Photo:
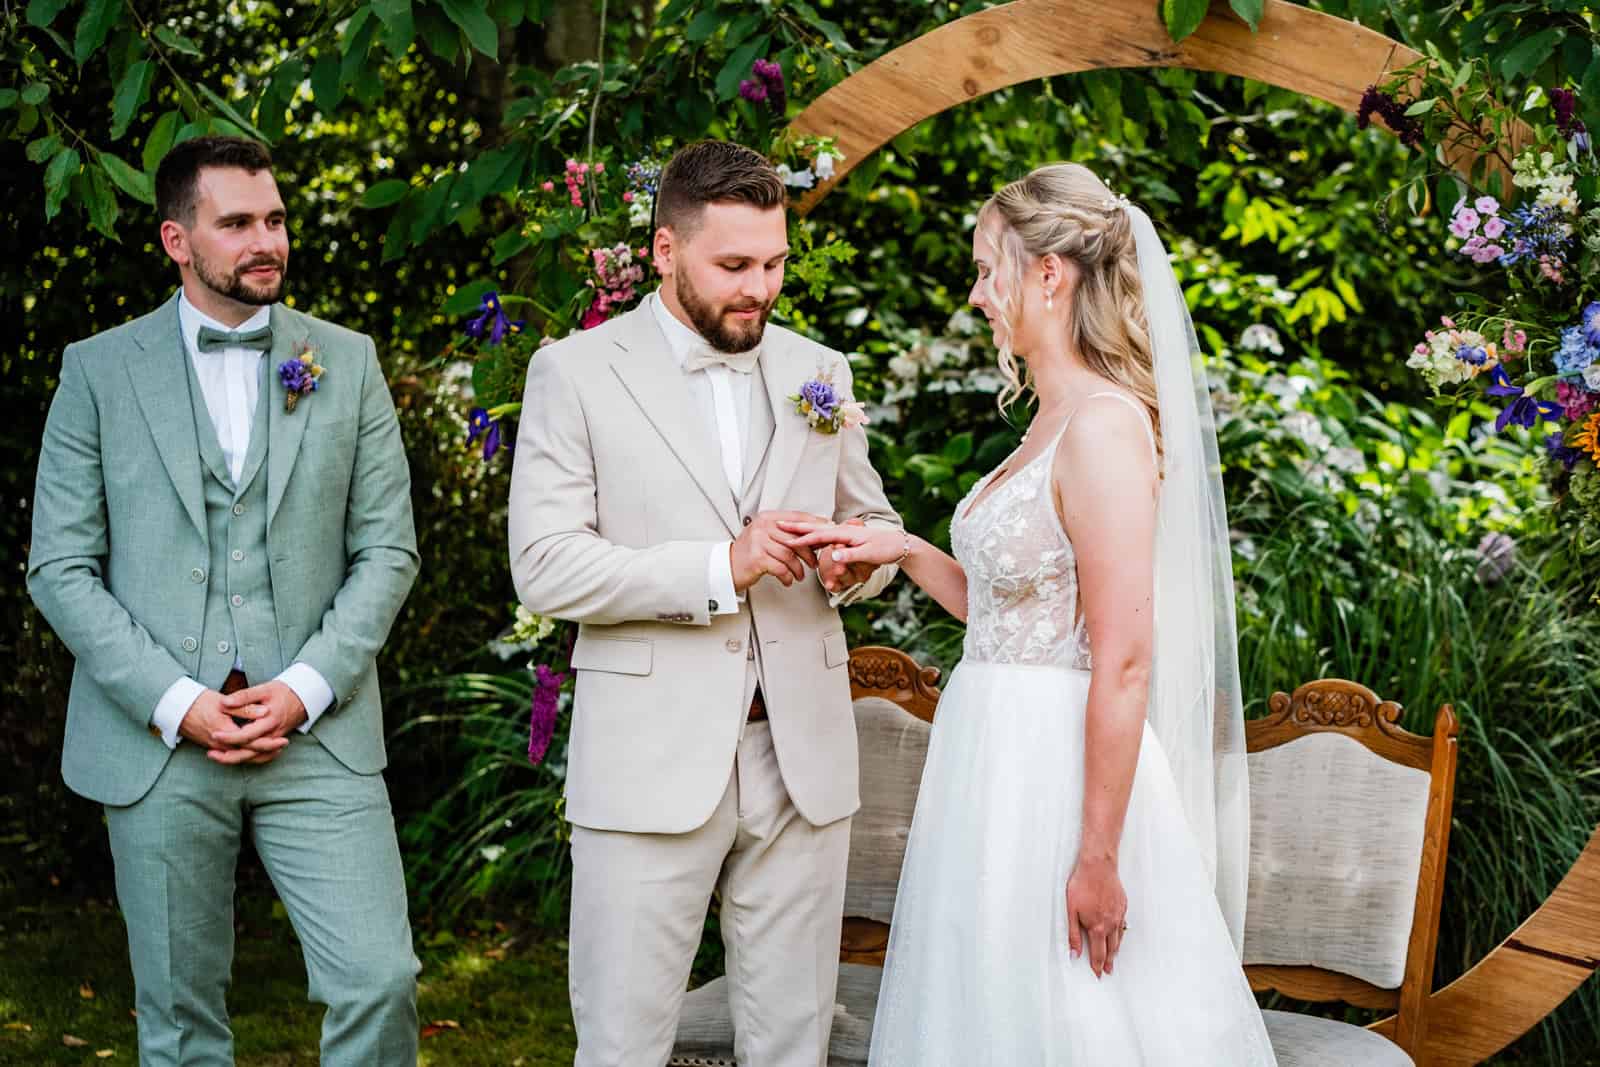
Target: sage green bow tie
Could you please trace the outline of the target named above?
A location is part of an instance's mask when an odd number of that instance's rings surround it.
[[[272,331],[269,325],[245,332],[219,330],[206,325],[201,325],[198,336],[197,347],[201,353],[209,353],[235,347],[251,349],[261,352],[269,352],[273,342]]]

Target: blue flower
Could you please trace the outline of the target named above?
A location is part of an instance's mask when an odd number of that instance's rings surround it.
[[[1582,312],[1580,321],[1585,340],[1591,347],[1600,348],[1600,301],[1594,301],[1585,306]]]
[[[1560,419],[1564,412],[1563,405],[1550,401],[1542,401],[1528,395],[1522,387],[1512,385],[1504,367],[1497,365],[1491,372],[1491,384],[1484,390],[1488,395],[1511,398],[1511,402],[1502,410],[1495,423],[1495,432],[1501,432],[1512,422],[1530,429],[1538,420],[1553,421]]]
[[[1485,347],[1468,344],[1461,344],[1456,351],[1456,358],[1463,363],[1475,366],[1483,366],[1487,361],[1487,353]]]
[[[481,434],[483,438],[483,458],[487,461],[495,455],[503,443],[508,452],[512,447],[510,440],[502,441],[502,420],[490,417],[486,409],[477,406],[471,410],[468,417],[469,428],[468,445],[474,443]]]
[[[1564,258],[1566,248],[1570,241],[1570,234],[1562,209],[1552,206],[1542,207],[1522,207],[1513,212],[1502,237],[1502,243],[1509,246],[1509,251],[1499,258],[1500,265],[1509,266],[1525,259],[1536,259],[1543,254]]]
[[[525,320],[510,321],[505,313],[497,292],[492,290],[484,293],[480,307],[480,315],[466,326],[466,334],[470,337],[482,340],[487,332],[488,336],[487,341],[490,346],[501,344],[508,333],[520,333],[525,324]]]
[[[822,419],[832,419],[837,403],[837,398],[831,383],[820,380],[813,380],[805,383],[800,390],[800,396]]]
[[[1563,375],[1577,375],[1590,365],[1600,353],[1595,346],[1591,345],[1585,338],[1585,326],[1570,326],[1561,331],[1561,344],[1554,357],[1554,361],[1557,371]],[[1595,308],[1600,305],[1589,305]]]
[[[1548,456],[1552,461],[1561,463],[1566,470],[1571,470],[1582,455],[1581,450],[1565,444],[1563,434],[1557,431],[1547,436],[1544,441]]]

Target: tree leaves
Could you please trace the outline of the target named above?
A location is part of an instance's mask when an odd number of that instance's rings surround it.
[[[153,182],[147,174],[134,168],[118,156],[110,152],[102,151],[97,154],[97,159],[115,185],[126,193],[142,203],[153,206],[155,202]]]
[[[153,174],[157,168],[160,161],[175,142],[175,138],[181,119],[181,113],[174,110],[165,113],[159,118],[147,136],[142,151],[141,162],[145,171]]]
[[[58,212],[70,188],[70,181],[77,173],[81,164],[81,159],[78,152],[71,148],[62,148],[51,161],[45,170],[44,181],[47,193],[46,202],[46,221],[53,219]]]
[[[1253,32],[1257,30],[1264,11],[1264,0],[1230,0],[1230,6],[1234,12],[1248,24]]]
[[[148,59],[143,59],[129,65],[117,87],[114,95],[112,124],[110,134],[112,140],[121,140],[138,110],[147,99],[154,72],[154,63]]]
[[[338,107],[343,98],[343,91],[340,74],[341,63],[339,55],[331,48],[325,48],[318,56],[311,72],[311,85],[316,106],[325,115],[331,115]]]
[[[196,43],[166,26],[158,26],[153,32],[158,42],[173,50],[189,56],[199,58],[203,56],[201,49]]]
[[[200,94],[227,119],[242,130],[258,139],[265,140],[260,131],[251,123],[229,102],[203,83],[196,83],[196,87]]]
[[[117,0],[88,0],[77,27],[73,47],[73,56],[81,69],[93,54],[103,46],[111,29],[115,24],[122,11],[122,4]]]
[[[373,209],[391,206],[404,198],[410,186],[405,180],[391,179],[376,183],[368,188],[361,198],[360,204],[362,208]]]
[[[396,59],[401,58],[410,47],[416,36],[416,28],[412,10],[412,0],[372,0],[372,9],[383,25],[382,43],[387,51]]]
[[[460,28],[475,49],[492,59],[498,59],[499,30],[486,12],[484,0],[438,0],[439,6],[453,23]]]
[[[1500,62],[1501,73],[1508,80],[1515,80],[1532,73],[1550,56],[1565,35],[1565,30],[1561,28],[1550,28],[1520,40],[1505,52]]]
[[[1194,32],[1205,18],[1208,7],[1208,0],[1160,0],[1160,16],[1174,42],[1180,42]]]
[[[31,0],[27,8],[26,19],[29,24],[41,28],[46,28],[53,22],[57,15],[68,6],[71,0]]]

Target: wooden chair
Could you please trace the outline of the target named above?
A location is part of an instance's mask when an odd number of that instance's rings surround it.
[[[849,669],[860,753],[861,807],[852,820],[836,1008],[830,1043],[829,1067],[855,1067],[866,1063],[872,1024],[903,857],[928,746],[929,733],[939,695],[937,668],[923,667],[906,654],[888,647],[861,647],[850,652]],[[687,993],[669,1067],[735,1067],[728,981],[724,976]]]
[[[1369,1029],[1293,1012],[1266,1011],[1266,1023],[1280,1067],[1355,1065],[1362,1067],[1424,1067],[1428,1062],[1428,1013],[1453,798],[1459,724],[1449,704],[1438,709],[1432,737],[1414,735],[1397,726],[1402,707],[1353,682],[1327,678],[1302,685],[1292,694],[1274,693],[1268,717],[1246,723],[1251,797],[1251,843],[1244,959],[1252,987],[1308,1001],[1336,1001],[1395,1013]]]

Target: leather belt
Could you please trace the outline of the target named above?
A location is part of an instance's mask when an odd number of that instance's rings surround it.
[[[748,715],[748,721],[752,722],[767,721],[767,712],[761,692],[758,687],[754,693]]]

